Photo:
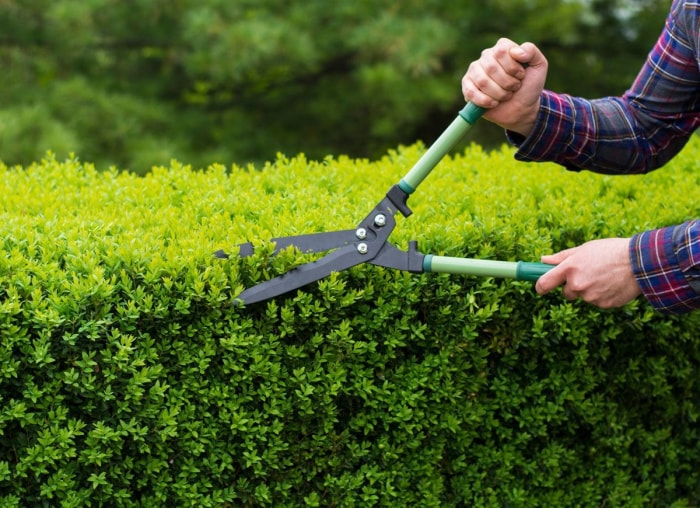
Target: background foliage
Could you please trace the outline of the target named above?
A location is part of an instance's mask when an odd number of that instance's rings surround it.
[[[525,506],[688,507],[700,504],[700,340],[700,313],[673,317],[653,312],[641,299],[611,312],[563,299],[558,292],[539,298],[529,283],[433,274],[412,274],[361,265],[286,296],[244,308],[229,305],[243,288],[282,272],[305,257],[291,251],[270,259],[264,239],[296,233],[345,229],[354,226],[419,157],[419,145],[397,150],[376,162],[338,157],[316,162],[282,156],[266,167],[195,170],[175,162],[141,177],[50,156],[25,168],[0,166],[0,492],[0,506],[392,506]],[[489,154],[476,147],[443,162],[410,199],[414,215],[398,224],[391,240],[402,248],[415,237],[424,253],[524,261],[598,237],[614,236],[679,222],[699,213],[695,194],[687,192],[687,182],[697,180],[700,146],[697,139],[664,170],[640,177],[607,177],[588,173],[572,174],[552,165],[527,166],[514,161],[509,150]],[[259,246],[256,256],[244,259],[213,259],[212,252],[248,240]]]
[[[375,158],[393,147],[420,139],[429,144],[461,108],[460,78],[470,62],[502,36],[539,43],[551,61],[550,88],[588,96],[619,94],[628,86],[660,30],[670,2],[666,0],[492,0],[455,2],[375,0],[282,2],[278,0],[159,0],[147,1],[83,0],[6,0],[0,3],[0,161],[24,164],[40,159],[48,148],[63,157],[72,152],[104,169],[111,164],[141,172],[175,158],[204,166],[214,161],[223,163],[270,160],[277,151],[319,158],[332,153]],[[485,143],[502,140],[501,132],[482,126],[474,138]]]

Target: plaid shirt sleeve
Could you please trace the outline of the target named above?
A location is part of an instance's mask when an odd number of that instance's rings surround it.
[[[643,293],[650,303],[659,310],[674,313],[681,313],[700,308],[700,220],[693,220],[680,225],[646,232],[635,235],[630,242],[630,258],[632,262],[633,271]]]
[[[658,168],[670,160],[685,144],[700,122],[700,1],[674,0],[663,31],[632,86],[623,96],[591,100],[546,91],[542,93],[540,113],[532,133],[525,139],[508,132],[509,138],[519,147],[515,158],[525,161],[554,161],[571,170],[587,169],[601,173],[614,174],[642,173]]]
[[[553,161],[571,170],[578,171],[585,169],[608,174],[644,173],[661,167],[680,151],[700,124],[700,0],[674,0],[662,33],[630,89],[622,96],[592,100],[544,91],[541,97],[541,108],[535,127],[527,139],[507,132],[510,140],[519,147],[515,158],[524,161]],[[681,225],[638,234],[630,242],[630,254],[636,278],[644,295],[655,308],[669,312],[681,312],[700,308],[700,222],[692,221]]]

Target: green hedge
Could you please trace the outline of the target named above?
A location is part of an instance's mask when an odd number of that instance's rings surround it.
[[[251,239],[259,246],[270,237],[354,227],[415,162],[422,147],[401,148],[376,163],[339,157],[317,162],[281,157],[267,167],[195,170],[175,162],[142,178],[113,170],[102,172],[76,159],[60,162],[51,156],[29,167],[0,168],[0,506],[692,506],[700,503],[700,339],[700,314],[664,317],[640,299],[619,310],[602,311],[580,302],[567,303],[558,292],[540,298],[531,283],[435,274],[412,274],[361,265],[284,297],[243,308],[230,305],[239,291],[308,259],[290,251],[272,259],[263,248],[252,258],[214,259],[212,252]],[[555,166],[514,163],[510,150],[488,154],[476,147],[443,161],[410,200],[415,215],[399,223],[391,240],[403,249],[414,238],[425,253],[507,260],[538,260],[540,255],[599,237],[622,235],[699,216],[696,199],[687,182],[698,182],[700,143],[694,142],[667,169],[640,178],[568,173]]]

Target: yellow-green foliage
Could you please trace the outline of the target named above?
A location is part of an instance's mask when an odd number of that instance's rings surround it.
[[[60,162],[51,157],[26,168],[0,166],[0,501],[1,506],[573,506],[686,506],[700,503],[700,417],[698,314],[675,317],[656,314],[641,299],[613,312],[564,301],[558,293],[537,297],[530,283],[434,274],[411,274],[362,265],[285,296],[243,308],[230,305],[240,290],[283,272],[308,258],[292,251],[270,258],[266,238],[354,227],[419,158],[420,146],[399,149],[378,162],[332,158],[318,162],[282,157],[264,168],[209,168],[200,172],[175,162],[142,178],[114,171],[100,172],[76,159]],[[402,248],[417,238],[421,252],[504,260],[538,260],[540,255],[600,237],[625,235],[698,217],[699,143],[695,141],[666,168],[648,176],[616,177],[569,173],[554,165],[526,165],[515,162],[509,149],[489,154],[476,147],[443,161],[408,201],[415,215],[399,221],[390,241]],[[221,260],[211,254],[251,239],[260,248],[252,258]]]

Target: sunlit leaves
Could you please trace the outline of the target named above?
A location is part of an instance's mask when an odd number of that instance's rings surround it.
[[[283,156],[261,168],[212,167],[198,171],[175,161],[141,178],[117,171],[101,172],[74,157],[61,162],[51,155],[31,166],[0,169],[0,504],[147,506],[327,506],[471,506],[616,504],[688,505],[698,499],[698,317],[665,317],[639,299],[619,310],[604,311],[552,294],[538,297],[530,283],[440,274],[416,274],[360,264],[281,296],[249,306],[231,305],[240,291],[317,257],[290,248],[274,256],[273,237],[353,228],[420,155],[422,146],[404,147],[375,162],[330,156],[319,162]],[[403,249],[415,238],[422,252],[503,260],[537,260],[542,254],[597,237],[621,235],[681,221],[698,211],[686,182],[696,180],[698,147],[695,141],[666,170],[632,180],[570,173],[550,165],[525,167],[513,161],[510,150],[488,153],[475,147],[444,160],[411,199],[412,217],[400,218],[390,240]],[[250,240],[254,254],[240,259],[235,245]],[[231,254],[227,260],[212,256],[220,248]]]

